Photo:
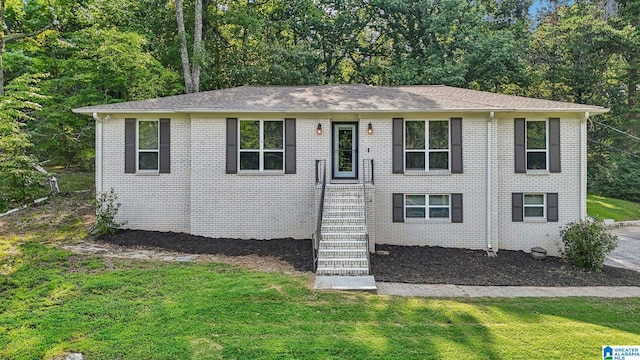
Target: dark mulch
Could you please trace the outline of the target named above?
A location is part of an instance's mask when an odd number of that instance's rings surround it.
[[[377,245],[377,251],[388,251],[389,255],[372,254],[372,269],[377,281],[428,284],[487,285],[538,286],[640,286],[640,272],[608,266],[604,267],[601,272],[585,272],[557,257],[548,257],[544,260],[534,260],[526,252],[502,250],[497,252],[497,257],[488,257],[485,251],[436,247],[399,246]]]
[[[215,254],[229,256],[261,255],[274,257],[289,263],[298,271],[311,271],[313,259],[312,244],[311,240],[297,240],[292,238],[268,240],[248,240],[217,238],[210,238],[182,233],[129,230],[122,230],[114,235],[105,235],[98,237],[97,241],[123,246],[131,246],[157,248],[173,251],[195,254]]]
[[[377,281],[425,284],[490,285],[549,286],[640,286],[640,272],[606,266],[599,272],[584,272],[559,258],[550,257],[542,261],[531,259],[529,254],[519,251],[500,250],[497,257],[491,258],[483,251],[436,247],[420,247],[377,245],[377,251],[388,251],[389,255],[371,254],[372,271]],[[123,230],[114,235],[98,237],[99,241],[122,246],[157,248],[195,254],[216,254],[229,256],[258,255],[274,257],[289,263],[298,271],[312,271],[312,240],[281,239],[260,240],[215,239],[181,233]]]

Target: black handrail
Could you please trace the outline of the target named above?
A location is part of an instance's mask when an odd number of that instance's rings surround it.
[[[319,243],[321,235],[322,217],[323,213],[325,193],[326,183],[326,160],[315,160],[316,184],[317,185],[321,184],[321,189],[318,210],[317,221],[316,226],[316,230],[313,237],[313,271],[315,272],[317,268],[317,263],[319,247]],[[320,178],[320,163],[324,164],[323,165],[322,170],[322,175]]]

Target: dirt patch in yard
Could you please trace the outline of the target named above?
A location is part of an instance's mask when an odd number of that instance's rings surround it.
[[[386,251],[389,255],[371,254],[372,271],[377,281],[423,284],[546,286],[640,286],[640,272],[607,266],[600,272],[584,272],[559,258],[549,257],[545,260],[534,260],[526,252],[501,250],[496,257],[490,257],[483,251],[436,247],[417,247],[378,245],[377,250]],[[178,233],[125,230],[111,236],[101,236],[96,240],[119,246],[158,249],[191,254],[213,254],[228,257],[248,257],[252,263],[262,259],[266,263],[271,259],[288,263],[298,271],[308,272],[312,270],[312,240],[281,239],[258,240],[215,239]]]

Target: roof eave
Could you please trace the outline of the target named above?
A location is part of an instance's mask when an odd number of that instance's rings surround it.
[[[137,113],[146,114],[170,114],[201,113],[333,113],[337,114],[358,113],[391,113],[396,114],[400,112],[416,112],[433,113],[452,112],[485,113],[489,112],[500,113],[534,113],[538,112],[579,113],[587,112],[594,115],[610,112],[610,108],[533,108],[519,109],[497,108],[473,109],[463,109],[459,108],[451,109],[446,108],[434,109],[406,109],[402,110],[392,109],[375,110],[369,109],[329,110],[331,109],[281,109],[259,110],[235,109],[210,109],[204,108],[182,109],[102,109],[99,108],[88,109],[79,108],[71,110],[75,113],[90,115],[94,113],[125,114]]]

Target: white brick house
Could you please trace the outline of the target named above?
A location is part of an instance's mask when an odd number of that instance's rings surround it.
[[[489,250],[508,249],[529,251],[538,245],[557,255],[560,229],[569,222],[586,217],[586,119],[609,110],[601,107],[510,96],[443,86],[378,87],[362,85],[329,85],[323,86],[243,87],[131,102],[79,108],[73,110],[96,118],[96,184],[98,192],[115,189],[122,205],[118,216],[132,229],[184,232],[216,238],[310,238],[316,229],[324,162],[328,187],[353,192],[361,191],[363,181],[367,184],[366,230],[371,250],[375,244],[447,246]],[[325,204],[336,218],[347,218],[347,210]],[[339,224],[343,231],[350,220]],[[331,223],[322,225],[332,232]]]

